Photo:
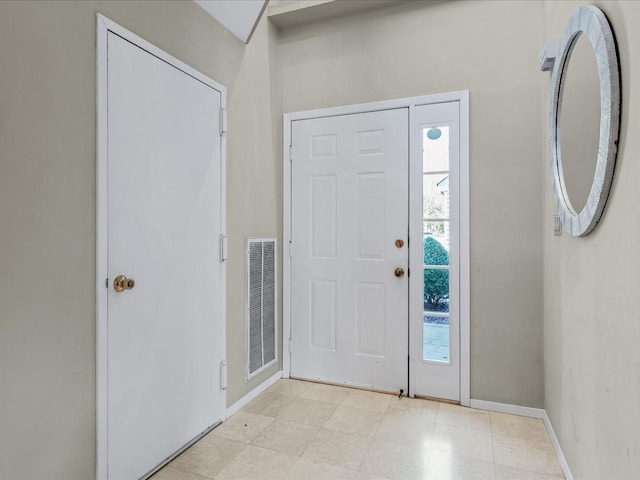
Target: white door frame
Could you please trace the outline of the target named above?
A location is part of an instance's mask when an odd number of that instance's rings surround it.
[[[107,46],[108,33],[112,32],[221,93],[220,103],[222,112],[226,111],[227,96],[225,87],[100,14],[97,14],[97,51],[96,74],[97,81],[96,156],[96,438],[96,479],[107,479],[107,440],[108,420],[107,416],[108,398],[107,342],[108,338],[107,322],[108,318],[107,311],[108,288],[104,288],[107,275],[108,218],[107,214],[108,198],[107,182],[108,178],[107,121],[108,93]],[[226,136],[219,131],[211,134],[221,134],[221,188],[220,195],[222,236],[226,236]],[[226,262],[221,262],[221,316],[226,319]],[[223,330],[222,334],[226,339],[226,321],[222,320]],[[221,117],[221,129],[225,128]]]
[[[283,377],[288,378],[290,374],[290,359],[289,342],[291,338],[291,258],[289,249],[291,244],[291,154],[292,121],[401,108],[409,108],[409,156],[410,166],[423,161],[413,146],[415,142],[416,117],[415,110],[417,106],[447,102],[458,101],[460,106],[460,404],[469,407],[470,399],[470,252],[469,229],[469,91],[456,91],[444,93],[321,109],[288,113],[284,114],[283,171],[283,340]],[[419,317],[422,312],[416,310],[421,303],[413,301],[418,295],[422,299],[422,275],[409,276],[409,319]],[[409,180],[410,219],[415,218],[414,205],[422,205],[422,181],[413,174]],[[422,239],[422,227],[410,221],[410,238]],[[412,345],[412,339],[419,334],[411,321],[409,329],[408,345]],[[410,362],[409,374],[410,386],[409,395],[413,395],[413,369]],[[411,362],[415,361],[410,350],[409,353]]]

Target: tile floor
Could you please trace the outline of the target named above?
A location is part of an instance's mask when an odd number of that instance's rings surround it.
[[[403,398],[377,393],[299,381],[282,379],[275,384],[155,475],[152,480],[262,479],[367,479],[438,479],[551,480],[564,478],[554,450],[541,420],[483,411],[424,400]]]

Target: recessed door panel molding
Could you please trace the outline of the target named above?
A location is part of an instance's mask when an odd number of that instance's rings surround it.
[[[334,280],[311,280],[310,285],[311,311],[309,316],[310,326],[309,324],[310,338],[309,345],[311,348],[322,349],[330,351],[335,351],[336,341],[335,342],[336,322],[337,298],[337,282]]]
[[[358,132],[358,155],[384,154],[385,138],[385,134],[384,130],[378,130],[374,131],[370,131]]]
[[[337,156],[337,135],[333,134],[327,135],[319,135],[311,138],[311,156],[313,159],[334,158]]]
[[[384,259],[385,250],[385,204],[386,200],[385,181],[385,175],[382,171],[375,173],[366,173],[358,174],[356,179],[357,198],[356,202],[358,228],[357,233],[358,259]]]
[[[97,296],[98,300],[97,353],[98,479],[145,478],[174,454],[223,419],[227,400],[221,384],[221,372],[225,354],[224,297],[224,268],[219,251],[224,229],[224,140],[220,134],[220,111],[225,105],[225,91],[223,87],[100,15],[98,19],[98,69]]]
[[[386,319],[385,296],[385,283],[358,282],[356,289],[356,306],[357,318],[356,322],[357,354],[381,357],[385,357],[385,330]]]
[[[311,253],[313,257],[335,258],[337,245],[337,175],[315,175],[310,178],[309,200],[310,210],[309,216],[311,233],[309,237],[311,244]]]

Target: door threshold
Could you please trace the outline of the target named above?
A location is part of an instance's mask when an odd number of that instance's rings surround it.
[[[443,403],[454,405],[460,405],[460,401],[453,400],[449,399],[445,399],[441,398],[422,395],[414,395],[414,398],[416,398]]]
[[[302,377],[290,376],[291,379],[293,379],[313,383],[334,386],[342,387],[371,392],[398,396],[401,390],[393,390],[380,388],[378,387],[344,383],[329,381],[331,380],[315,379],[306,378]],[[402,396],[407,396],[407,391],[403,390]]]

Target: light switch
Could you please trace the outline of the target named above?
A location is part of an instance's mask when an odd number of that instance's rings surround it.
[[[562,226],[559,215],[555,215],[554,218],[554,235],[557,236],[562,236]]]

